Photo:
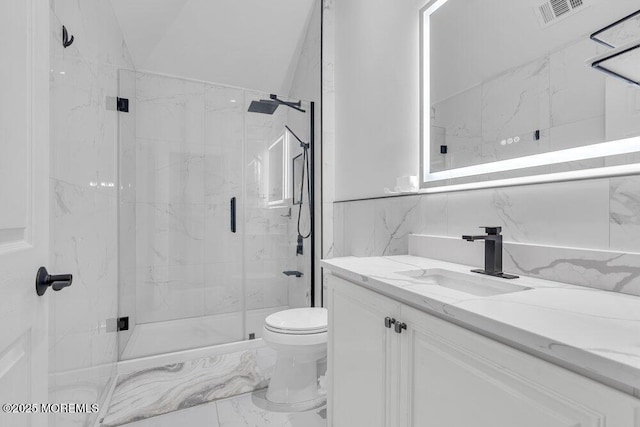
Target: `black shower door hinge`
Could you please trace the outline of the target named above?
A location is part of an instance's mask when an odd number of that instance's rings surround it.
[[[125,331],[129,330],[129,316],[125,317],[118,318],[117,326],[117,330],[120,331]]]
[[[129,99],[125,98],[122,98],[118,97],[117,100],[117,110],[120,112],[129,112]]]

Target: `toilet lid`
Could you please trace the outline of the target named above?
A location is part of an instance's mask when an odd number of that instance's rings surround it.
[[[327,331],[327,310],[324,308],[311,308],[302,308],[286,310],[275,313],[269,316],[265,320],[265,324],[267,328],[277,331],[293,333],[317,333]]]

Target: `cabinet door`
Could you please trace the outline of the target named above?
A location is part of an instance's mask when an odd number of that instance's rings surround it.
[[[391,409],[397,407],[399,372],[398,363],[399,349],[398,335],[390,328],[385,327],[385,317],[397,317],[399,310],[399,303],[336,277],[330,275],[328,283],[329,327],[328,331],[329,425],[335,427],[347,427],[362,426],[370,427],[397,426],[397,412]]]
[[[401,422],[400,426],[439,427],[458,427],[463,426],[490,427],[637,427],[640,423],[640,401],[601,384],[419,311],[403,306],[401,317],[408,327],[402,338]]]

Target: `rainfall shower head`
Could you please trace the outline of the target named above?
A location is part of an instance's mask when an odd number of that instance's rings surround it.
[[[262,99],[258,101],[252,101],[249,107],[248,112],[252,112],[273,115],[279,105],[284,105],[294,109],[303,113],[307,112],[300,108],[301,104],[301,101],[295,102],[289,102],[278,99],[277,95],[271,93],[269,101]]]
[[[279,105],[280,104],[276,102],[271,100],[261,100],[257,101],[251,101],[248,111],[249,112],[259,113],[272,115],[276,110]]]

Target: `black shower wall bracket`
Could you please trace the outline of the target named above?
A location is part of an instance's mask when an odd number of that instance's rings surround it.
[[[74,41],[74,37],[72,34],[70,38],[69,39],[69,34],[65,26],[63,24],[62,29],[62,43],[64,48],[66,48],[72,45]]]

